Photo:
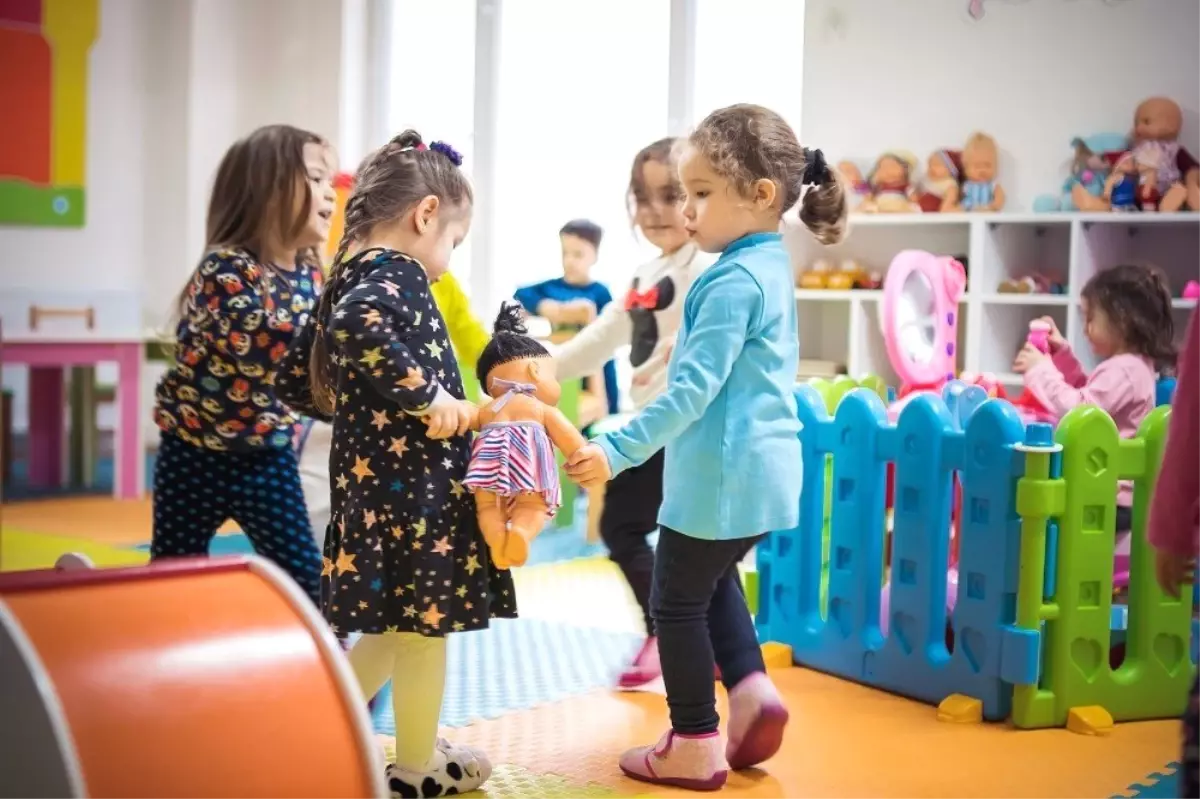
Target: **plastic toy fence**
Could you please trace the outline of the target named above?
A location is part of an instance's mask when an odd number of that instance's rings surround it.
[[[985,720],[1011,719],[1020,728],[1062,726],[1072,708],[1103,707],[1115,721],[1180,716],[1194,670],[1189,653],[1192,603],[1166,597],[1154,579],[1152,554],[1143,532],[1167,428],[1170,407],[1159,407],[1147,417],[1133,440],[1121,440],[1112,419],[1096,407],[1084,406],[1067,414],[1049,441],[1049,426],[1031,424],[1028,435],[1014,408],[1003,400],[987,400],[958,425],[941,398],[923,395],[907,405],[896,424],[890,424],[878,390],[856,389],[839,398],[805,384],[796,389],[804,462],[833,464],[805,470],[799,527],[770,535],[757,551],[759,594],[757,621],[762,638],[791,646],[795,663],[936,705],[955,693],[980,700]],[[1115,505],[1118,479],[1132,479],[1135,485],[1126,655],[1118,669],[1109,668]],[[957,605],[952,615],[953,651],[947,647],[945,602],[953,475],[957,471],[962,486]],[[880,592],[884,577],[885,473],[888,462],[895,464],[889,637],[879,630]],[[828,525],[827,559],[822,554],[826,517]]]

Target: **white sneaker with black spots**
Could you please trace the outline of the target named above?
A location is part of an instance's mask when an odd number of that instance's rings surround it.
[[[393,764],[386,765],[386,779],[391,796],[400,799],[423,799],[461,794],[475,790],[482,786],[490,776],[492,771],[491,763],[483,753],[473,748],[452,744],[439,737],[433,758],[423,772],[410,771]]]

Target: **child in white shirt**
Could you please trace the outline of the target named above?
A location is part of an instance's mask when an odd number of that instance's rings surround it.
[[[599,317],[556,351],[559,377],[565,380],[596,373],[622,346],[631,346],[629,357],[633,372],[630,396],[639,411],[667,387],[667,363],[682,317],[683,301],[695,277],[711,262],[690,239],[681,210],[682,195],[672,157],[673,138],[663,139],[644,147],[634,159],[627,196],[634,223],[648,241],[660,250],[662,255],[638,268],[626,293],[605,306]],[[659,452],[644,464],[619,474],[608,486],[599,530],[614,562],[620,567],[643,613],[648,638],[619,680],[620,687],[632,689],[660,676],[657,642],[648,610],[654,558],[646,537],[655,530],[662,497],[663,453]]]

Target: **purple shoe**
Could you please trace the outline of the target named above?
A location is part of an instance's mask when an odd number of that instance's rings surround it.
[[[774,685],[765,673],[757,672],[745,678],[729,692],[729,719],[728,731],[729,739],[726,751],[726,758],[731,769],[738,770],[758,765],[776,754],[780,749],[789,715]]]
[[[630,689],[639,687],[652,681],[661,676],[661,667],[658,649],[658,641],[656,637],[648,637],[631,664],[620,676],[618,680],[618,687],[622,689]]]
[[[722,788],[727,780],[728,767],[722,754],[720,734],[716,732],[700,735],[682,735],[668,729],[655,746],[642,746],[628,750],[620,757],[619,765],[625,775],[638,781],[699,791],[713,791]]]

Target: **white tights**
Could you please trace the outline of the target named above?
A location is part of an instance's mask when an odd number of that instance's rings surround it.
[[[396,727],[396,765],[405,770],[421,773],[428,771],[435,754],[440,714],[445,684],[446,662],[446,640],[412,633],[364,634],[348,653],[348,658],[365,697],[373,698],[390,678],[392,685],[392,698]]]

